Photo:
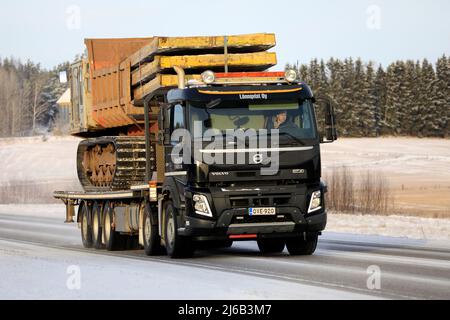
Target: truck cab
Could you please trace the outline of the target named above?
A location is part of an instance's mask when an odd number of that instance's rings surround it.
[[[265,253],[282,252],[286,246],[290,254],[312,254],[316,248],[318,237],[325,228],[327,221],[325,202],[326,185],[321,180],[321,166],[320,143],[335,141],[337,137],[331,105],[327,105],[325,124],[329,125],[324,136],[319,131],[314,107],[315,99],[310,87],[293,79],[286,80],[292,73],[217,74],[206,72],[203,83],[168,91],[167,101],[161,109],[159,119],[160,132],[158,142],[164,148],[165,162],[165,178],[158,207],[159,233],[168,252],[183,254],[191,248],[193,242],[215,241],[229,246],[233,241],[256,240],[261,251]]]

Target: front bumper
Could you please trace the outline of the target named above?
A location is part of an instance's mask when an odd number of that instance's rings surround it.
[[[237,188],[212,188],[205,192],[200,192],[196,190],[186,190],[186,205],[184,219],[178,225],[183,227],[178,230],[180,235],[193,237],[199,240],[212,240],[226,239],[234,235],[256,235],[260,237],[293,237],[309,233],[319,233],[325,229],[327,222],[327,215],[323,198],[323,208],[319,211],[310,214],[306,214],[313,191],[322,190],[323,195],[327,192],[325,184],[318,185],[295,185],[271,187]],[[201,193],[207,197],[213,211],[214,218],[203,218],[193,213],[191,200],[194,193]],[[276,216],[249,216],[249,208],[255,207],[276,207]]]
[[[327,222],[327,212],[323,211],[310,216],[305,216],[299,212],[293,215],[295,221],[269,222],[239,223],[233,223],[235,217],[242,217],[242,210],[227,210],[220,218],[217,222],[191,217],[187,217],[186,226],[178,230],[179,234],[183,236],[189,236],[195,238],[195,240],[220,240],[227,239],[233,235],[245,235],[256,234],[259,238],[274,237],[294,237],[302,235],[305,233],[319,233],[325,229]]]

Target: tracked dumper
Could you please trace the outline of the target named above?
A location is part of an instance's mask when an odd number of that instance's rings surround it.
[[[275,36],[271,34],[256,34],[252,35],[209,37],[159,37],[136,39],[86,39],[87,55],[80,61],[71,66],[71,91],[72,95],[71,118],[71,131],[72,135],[91,138],[80,143],[77,156],[77,167],[79,180],[86,191],[125,190],[132,185],[145,182],[145,139],[142,106],[143,98],[152,93],[159,102],[164,102],[164,94],[170,89],[178,86],[178,75],[175,74],[174,67],[182,68],[187,74],[186,80],[201,80],[201,72],[206,70],[251,71],[262,71],[276,64],[276,54],[266,51],[275,46]],[[152,145],[151,168],[154,172],[156,168],[156,146]],[[153,133],[156,134],[157,114],[153,114]]]
[[[146,157],[145,141],[144,137],[131,137],[123,136],[121,137],[109,137],[93,138],[83,141],[79,145],[77,155],[77,168],[79,180],[86,191],[126,190],[132,185],[139,184],[145,181]],[[155,156],[155,150],[151,146],[151,169],[156,171]]]
[[[299,80],[296,70],[273,72],[267,70],[277,63],[276,54],[269,51],[276,43],[274,34],[253,34],[239,36],[114,39],[86,39],[86,56],[70,67],[71,107],[70,118],[71,134],[86,139],[79,144],[77,159],[78,173],[84,192],[56,191],[53,196],[66,204],[66,222],[78,222],[84,247],[110,250],[143,247],[147,255],[158,255],[165,251],[171,258],[190,257],[198,247],[229,247],[236,241],[256,241],[262,253],[277,253],[287,249],[291,255],[309,255],[314,253],[319,237],[327,222],[325,202],[326,185],[321,179],[320,144],[337,140],[333,107],[326,102],[324,131],[319,131],[314,104],[316,100],[310,88]],[[219,143],[211,147],[210,132]]]

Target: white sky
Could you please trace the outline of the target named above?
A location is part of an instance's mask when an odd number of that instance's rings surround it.
[[[52,67],[61,62],[72,59],[78,53],[83,52],[83,39],[87,37],[122,37],[215,35],[276,32],[278,43],[276,50],[279,60],[279,67],[283,67],[286,62],[307,62],[314,57],[326,59],[332,56],[339,58],[356,57],[386,64],[398,59],[420,59],[427,58],[432,61],[443,54],[450,55],[450,0],[310,0],[306,1],[290,0],[182,0],[172,1],[128,0],[16,0],[12,1],[2,1],[0,9],[0,57],[12,56],[39,62],[45,67]]]

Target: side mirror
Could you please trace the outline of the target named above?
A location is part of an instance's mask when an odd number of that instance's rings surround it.
[[[327,101],[325,108],[325,117],[326,131],[325,133],[326,141],[321,141],[324,143],[330,143],[335,141],[338,140],[338,137],[336,125],[336,116],[334,111],[334,107],[332,105],[330,101]]]
[[[339,139],[338,138],[338,137],[336,128],[327,128],[326,131],[326,137],[327,141],[325,142],[333,142]]]
[[[67,72],[65,71],[61,71],[59,74],[59,82],[62,84],[66,84],[68,81],[67,76]]]
[[[158,134],[158,144],[161,145],[168,145],[170,142],[170,118],[167,114],[170,105],[166,104],[160,104],[160,109],[158,119],[158,125],[159,129]]]

